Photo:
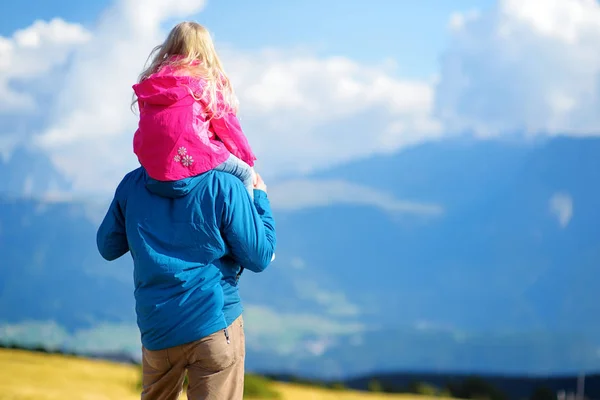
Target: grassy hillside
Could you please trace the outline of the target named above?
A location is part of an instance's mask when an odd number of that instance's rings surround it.
[[[138,370],[132,366],[93,360],[88,360],[58,355],[49,355],[18,350],[8,350],[0,349],[0,399],[21,400],[38,399],[43,400],[96,399],[101,400],[116,399],[131,400],[140,398],[135,392],[139,376]]]
[[[77,399],[110,400],[114,399],[127,400],[139,399],[139,394],[135,391],[139,381],[139,369],[133,366],[59,355],[51,355],[18,350],[0,349],[0,400],[64,400]],[[345,391],[336,391],[282,383],[273,383],[273,388],[281,394],[280,400],[342,400],[428,400],[427,397],[404,395],[384,395]]]

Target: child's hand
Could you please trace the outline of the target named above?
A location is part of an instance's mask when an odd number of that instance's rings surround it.
[[[267,190],[267,187],[262,178],[257,172],[255,175],[254,189],[260,190],[265,192],[266,194]]]

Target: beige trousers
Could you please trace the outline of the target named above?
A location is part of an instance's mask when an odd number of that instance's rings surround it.
[[[177,400],[183,389],[184,376],[187,370],[189,385],[187,391],[188,400],[243,400],[245,349],[245,340],[243,324],[243,320],[241,316],[228,327],[227,332],[221,330],[198,341],[162,350],[152,351],[142,348],[143,356],[143,385],[142,400]]]

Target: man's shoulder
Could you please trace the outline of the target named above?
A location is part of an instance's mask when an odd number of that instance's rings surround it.
[[[128,179],[136,179],[136,178],[144,176],[146,173],[143,167],[139,167],[129,172],[124,176],[123,180]]]
[[[127,173],[122,179],[117,188],[117,193],[123,192],[133,185],[137,184],[139,182],[143,179],[145,175],[145,170],[141,167],[139,167]]]
[[[207,201],[209,198],[218,203],[225,203],[232,204],[245,200],[246,188],[239,178],[229,173],[215,170],[211,170],[205,173],[205,179],[194,188],[194,192],[203,198],[203,201]]]
[[[228,190],[238,190],[240,189],[245,190],[244,186],[241,180],[237,177],[230,173],[225,172],[216,170],[211,170],[206,174],[210,174],[210,176],[207,183],[210,185]]]

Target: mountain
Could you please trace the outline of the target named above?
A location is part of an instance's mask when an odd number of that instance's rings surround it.
[[[379,156],[318,173],[304,180],[305,186],[276,197],[277,184],[271,186],[278,227],[277,261],[262,275],[245,272],[240,283],[248,322],[248,366],[252,369],[325,377],[356,375],[373,371],[411,370],[514,373],[568,373],[600,369],[600,321],[593,317],[600,312],[595,289],[600,277],[600,216],[599,203],[600,139],[559,138],[527,144],[498,141],[449,140],[420,145],[389,156]],[[46,343],[87,352],[140,352],[135,325],[129,255],[114,263],[106,263],[95,253],[95,229],[108,201],[67,201],[57,202],[5,195],[0,201],[0,342]],[[287,201],[299,201],[313,182],[318,206],[288,208]],[[25,166],[0,168],[16,184],[30,173]],[[343,203],[328,190],[342,181],[347,191]],[[438,212],[424,212],[420,204],[436,205]]]
[[[600,271],[593,267],[600,258],[600,209],[600,189],[597,184],[600,168],[600,140],[557,139],[539,147],[520,146],[490,142],[429,144],[395,156],[367,161],[328,172],[322,178],[343,179],[393,193],[394,197],[441,203],[446,211],[440,218],[417,224],[394,220],[374,209],[363,210],[339,207],[299,212],[285,222],[295,228],[319,220],[319,229],[308,235],[296,235],[303,247],[297,251],[310,263],[327,266],[327,272],[355,296],[376,291],[387,293],[386,307],[380,307],[375,312],[381,316],[396,316],[392,320],[423,320],[468,331],[532,330],[567,331],[583,325],[587,330],[600,327],[587,318],[600,310],[588,285],[600,278]],[[573,215],[561,223],[552,215],[552,204],[562,200]],[[324,243],[332,247],[326,252],[310,252]],[[357,278],[361,263],[360,258],[370,270]],[[340,254],[353,257],[354,262],[339,262]],[[411,301],[419,307],[406,307]]]

